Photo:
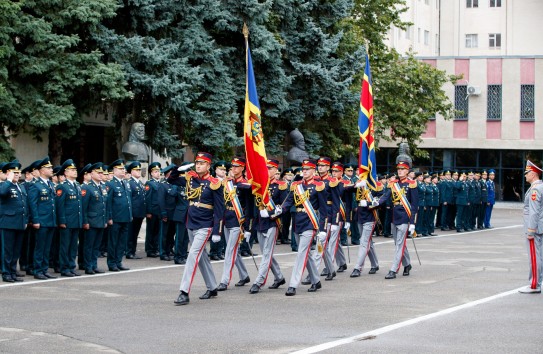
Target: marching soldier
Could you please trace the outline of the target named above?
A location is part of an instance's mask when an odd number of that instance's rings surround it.
[[[100,246],[104,232],[107,226],[107,213],[106,209],[107,199],[107,188],[102,184],[103,174],[103,165],[100,161],[91,165],[88,169],[91,180],[89,183],[82,185],[81,189],[83,215],[82,219],[83,227],[85,231],[84,258],[84,262],[85,274],[93,275],[105,272],[97,267],[97,259],[100,253]]]
[[[486,181],[488,197],[487,198],[487,204],[485,208],[485,212],[484,227],[487,228],[491,228],[490,221],[493,207],[495,203],[495,183],[494,185],[495,172],[492,168],[488,172],[488,180]]]
[[[396,274],[399,270],[401,264],[405,265],[404,266],[403,276],[409,276],[411,268],[410,258],[406,243],[408,233],[412,233],[415,229],[414,221],[416,220],[418,207],[417,182],[406,177],[411,166],[411,159],[407,154],[402,151],[402,144],[400,144],[400,154],[397,159],[397,167],[398,181],[388,183],[391,190],[391,197],[393,204],[391,230],[395,245],[395,253],[392,265],[385,279],[392,279],[396,278]]]
[[[39,172],[39,177],[34,184],[32,184],[28,193],[28,199],[29,207],[32,219],[32,227],[36,230],[34,254],[34,278],[41,280],[51,279],[57,277],[48,273],[49,263],[49,254],[53,235],[57,226],[57,217],[55,203],[55,193],[53,184],[50,180],[53,174],[52,166],[48,156],[36,164],[36,168]]]
[[[525,171],[525,180],[530,183],[530,187],[525,195],[523,212],[524,224],[524,233],[527,239],[527,243],[529,256],[530,274],[529,279],[530,285],[519,290],[520,293],[541,293],[541,285],[543,278],[543,222],[541,215],[543,208],[543,184],[540,177],[543,170],[528,159]]]
[[[174,302],[177,305],[185,305],[189,303],[189,293],[196,270],[199,267],[207,287],[207,291],[199,299],[209,299],[218,295],[216,281],[211,264],[206,251],[206,243],[211,235],[213,243],[221,240],[222,222],[224,214],[224,198],[222,182],[218,179],[211,176],[209,172],[211,164],[212,155],[205,152],[199,152],[195,159],[195,171],[189,171],[185,173],[185,177],[179,177],[177,173],[170,174],[169,182],[175,185],[185,187],[189,204],[187,215],[187,228],[191,245],[180,286],[180,294]],[[190,164],[181,167],[177,170],[185,171],[191,168]]]
[[[17,273],[17,264],[20,254],[24,235],[24,231],[27,227],[29,218],[29,211],[27,203],[27,194],[24,185],[19,185],[18,181],[21,174],[20,170],[21,166],[17,159],[13,161],[5,164],[0,170],[5,174],[6,180],[0,183],[0,228],[2,236],[2,250],[3,254],[2,261],[2,277],[4,282],[22,282],[23,280],[19,275],[24,275]]]
[[[277,289],[286,282],[278,263],[273,256],[273,252],[277,237],[280,224],[277,217],[282,211],[281,205],[286,199],[288,183],[276,179],[276,172],[280,161],[270,158],[267,162],[268,172],[270,180],[269,189],[269,198],[276,205],[275,210],[269,211],[263,207],[259,207],[259,214],[257,215],[256,226],[257,236],[262,254],[262,258],[257,278],[248,293],[254,294],[259,292],[261,287],[266,283],[270,267],[274,276],[274,283],[267,288],[272,289]],[[254,202],[250,204],[254,205]]]
[[[140,232],[143,221],[146,216],[146,211],[145,188],[141,180],[141,164],[138,160],[127,165],[126,166],[126,170],[129,175],[129,179],[127,181],[130,186],[131,191],[132,215],[133,218],[129,228],[126,256],[127,259],[138,259],[142,258],[136,255],[138,237]]]
[[[160,171],[164,174],[164,180],[160,183],[158,193],[158,198],[160,210],[160,227],[159,250],[160,259],[164,261],[170,261],[174,259],[169,256],[174,247],[175,227],[175,223],[173,219],[176,206],[176,201],[178,197],[178,186],[172,184],[167,180],[173,170],[178,168],[175,164],[171,164]]]
[[[357,215],[356,209],[357,205],[355,198],[351,198],[352,203],[351,206],[351,214],[352,214],[350,226],[351,245],[360,245],[360,240],[361,236],[359,232],[358,223],[356,219]],[[349,163],[344,165],[344,178],[349,180],[350,184],[355,185],[358,181],[358,176],[354,173],[355,165]],[[341,245],[348,246],[347,237],[347,231],[342,230],[341,235]]]
[[[226,241],[223,234],[220,241],[211,243],[209,255],[211,260],[222,260],[225,258],[223,257]],[[220,160],[213,164],[213,168],[214,176],[218,179],[222,181],[226,179],[229,171],[230,166],[224,160]],[[245,243],[244,241],[240,247],[241,255],[245,257],[250,255],[249,240],[248,238]]]
[[[151,178],[145,183],[145,196],[147,213],[146,216],[146,224],[147,222],[145,245],[145,251],[148,257],[155,258],[159,256],[159,249],[160,219],[160,207],[158,199],[158,191],[160,183],[160,176],[161,164],[158,162],[149,163],[148,171]]]
[[[298,248],[297,256],[293,268],[292,274],[286,296],[294,296],[301,279],[304,269],[307,266],[312,285],[307,292],[315,292],[322,287],[319,278],[318,270],[315,257],[315,251],[311,249],[316,235],[320,239],[326,238],[326,221],[328,214],[326,189],[325,182],[315,180],[316,161],[308,159],[303,161],[302,168],[303,180],[299,181],[293,182],[291,186],[291,192],[288,196],[282,208],[287,209],[294,205],[297,207],[294,216],[294,230]]]
[[[283,212],[281,215],[281,223],[282,227],[280,235],[281,235],[281,244],[292,244],[292,240],[290,238],[290,232],[292,216],[290,210],[283,210]],[[282,174],[282,180],[287,183],[287,190],[288,190],[295,176],[293,168],[286,168]]]
[[[66,180],[57,186],[56,191],[56,204],[60,237],[59,251],[60,267],[60,272],[62,276],[71,277],[81,275],[76,270],[76,259],[78,248],[78,239],[80,231],[82,227],[82,212],[81,191],[80,187],[76,181],[77,175],[77,169],[72,159],[68,159],[61,166],[59,173],[65,176]]]
[[[107,259],[108,269],[113,272],[129,270],[129,268],[123,266],[122,261],[126,249],[129,225],[132,221],[131,191],[130,186],[124,179],[125,175],[125,169],[123,160],[119,159],[109,165],[113,170],[113,179],[106,184],[106,189],[108,193],[107,202],[108,224],[112,226],[109,235],[107,254]]]

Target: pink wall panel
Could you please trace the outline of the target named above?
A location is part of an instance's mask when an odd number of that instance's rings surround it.
[[[467,139],[468,137],[468,121],[454,121],[453,124],[453,138],[456,139]]]
[[[502,122],[500,121],[487,121],[486,124],[486,138],[489,139],[501,139],[501,130]]]
[[[534,140],[535,138],[535,122],[520,122],[520,139],[523,140]]]
[[[487,59],[487,84],[490,85],[498,85],[502,84],[502,59],[498,58],[499,59]]]
[[[535,84],[535,60],[533,59],[521,59],[520,64],[520,83],[523,84]]]
[[[423,59],[422,61],[427,64],[433,67],[436,67],[437,63],[437,60],[435,59]]]
[[[435,120],[431,120],[427,122],[426,126],[426,130],[424,134],[421,136],[424,138],[436,138],[436,122]]]
[[[456,59],[455,62],[455,75],[458,75],[463,74],[463,79],[460,83],[466,83],[463,80],[469,81],[469,63],[470,63],[469,59]]]

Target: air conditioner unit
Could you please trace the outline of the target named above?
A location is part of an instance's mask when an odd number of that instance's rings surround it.
[[[476,96],[481,94],[481,88],[477,86],[469,85],[467,87],[467,91],[468,95],[474,95]]]

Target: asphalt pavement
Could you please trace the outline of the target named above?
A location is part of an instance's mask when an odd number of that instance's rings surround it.
[[[376,275],[368,275],[369,261],[360,278],[350,278],[358,246],[350,246],[350,267],[330,282],[322,280],[323,288],[315,293],[307,293],[308,286],[300,286],[295,297],[285,297],[286,285],[277,290],[266,289],[273,281],[271,273],[266,286],[256,295],[248,294],[249,286],[233,287],[239,279],[235,269],[229,289],[211,300],[199,300],[198,296],[206,291],[200,272],[196,274],[187,306],[174,306],[184,266],[149,258],[124,261],[131,271],[40,281],[27,276],[24,283],[0,284],[0,353],[38,352],[43,353],[287,353],[291,352],[362,353],[432,353],[436,352],[505,353],[543,353],[541,337],[543,302],[542,294],[518,294],[517,288],[527,285],[528,261],[522,229],[522,215],[519,209],[498,209],[494,212],[492,229],[463,233],[438,231],[438,236],[415,239],[422,265],[418,264],[411,239],[407,242],[413,266],[410,276],[389,280],[384,279],[392,260],[393,244],[391,238],[374,238],[381,268]],[[288,245],[278,245],[274,251],[288,284],[295,256]],[[257,273],[251,258],[245,258],[250,276],[253,280]],[[222,273],[223,261],[213,261],[216,278]],[[100,266],[106,270],[105,259],[100,259]],[[142,242],[137,253],[144,255]]]

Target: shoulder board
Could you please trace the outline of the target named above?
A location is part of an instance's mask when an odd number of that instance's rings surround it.
[[[195,171],[191,170],[185,173],[186,178],[191,177],[193,177],[198,178],[198,174]]]
[[[388,186],[387,184],[388,188],[392,188],[394,186],[395,182],[388,182]]]
[[[409,188],[417,188],[417,181],[408,179],[407,182],[409,184]]]
[[[339,184],[339,180],[336,178],[331,178],[327,179],[329,180],[329,186],[333,188],[338,186],[337,185]]]
[[[223,181],[217,178],[211,177],[209,177],[210,185],[209,185],[212,190],[216,190],[222,185]]]
[[[377,181],[376,186],[374,190],[378,192],[382,191],[384,189],[384,185],[380,182],[378,182]]]
[[[295,191],[297,185],[301,184],[302,181],[296,181],[292,182],[290,187],[291,191]]]
[[[279,190],[286,190],[288,187],[288,183],[287,183],[284,181],[275,181],[275,182],[278,186]]]

